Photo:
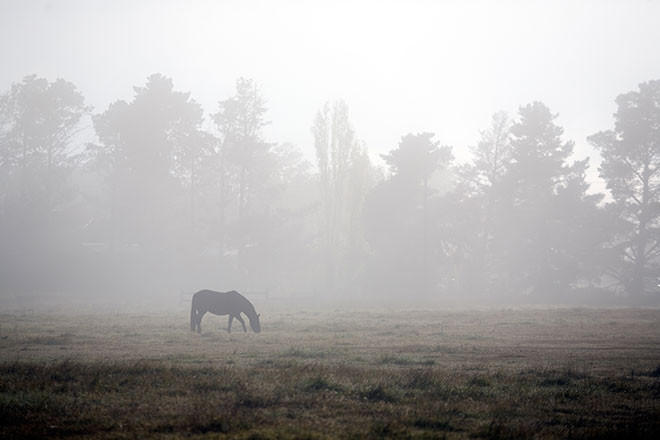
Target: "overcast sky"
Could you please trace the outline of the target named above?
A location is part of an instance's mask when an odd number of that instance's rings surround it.
[[[660,78],[660,2],[651,0],[591,1],[310,1],[58,1],[0,0],[0,88],[3,92],[26,75],[34,73],[52,80],[61,77],[75,83],[98,113],[105,110],[111,101],[131,98],[133,85],[143,85],[147,76],[156,71],[173,78],[176,89],[190,92],[209,114],[217,110],[217,102],[233,93],[235,79],[240,76],[255,78],[268,102],[270,125],[267,134],[270,141],[296,143],[310,159],[314,157],[310,127],[317,109],[326,101],[342,98],[348,103],[356,132],[374,155],[390,151],[407,132],[433,131],[440,143],[452,145],[458,159],[468,158],[466,146],[476,144],[481,129],[487,128],[491,114],[500,109],[516,113],[518,107],[534,100],[544,101],[559,116],[558,123],[565,127],[565,138],[575,140],[578,157],[590,154],[585,136],[612,127],[615,95],[636,89],[639,82]]]

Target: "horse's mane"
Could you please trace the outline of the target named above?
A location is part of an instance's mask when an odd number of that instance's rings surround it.
[[[257,316],[256,310],[253,305],[251,301],[250,301],[243,295],[237,291],[233,290],[230,291],[225,293],[235,295],[241,298],[246,304],[250,312],[253,316]]]

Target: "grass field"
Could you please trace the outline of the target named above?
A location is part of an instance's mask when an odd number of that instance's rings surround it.
[[[83,312],[73,313],[11,312],[0,316],[0,437],[163,438],[505,438],[660,438],[660,310],[535,309],[475,311],[366,311],[325,308],[293,311],[265,304],[257,307],[262,314],[262,334],[244,333],[234,321],[234,334],[225,333],[226,317],[205,316],[201,335],[189,331],[189,311],[184,308],[168,312]]]

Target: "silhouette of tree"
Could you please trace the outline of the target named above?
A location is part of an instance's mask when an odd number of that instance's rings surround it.
[[[238,282],[250,289],[265,289],[290,282],[278,280],[278,271],[290,278],[291,270],[284,267],[278,252],[293,254],[292,247],[301,244],[304,228],[292,229],[290,224],[299,224],[302,219],[286,216],[287,209],[282,206],[282,200],[289,185],[298,180],[304,180],[307,172],[301,158],[292,146],[267,142],[264,138],[263,128],[270,123],[266,119],[266,102],[257,85],[251,79],[239,78],[236,82],[236,94],[219,103],[219,111],[212,116],[218,135],[216,158],[220,212],[220,233],[221,255],[235,253],[236,266],[234,272]],[[227,263],[233,263],[234,257],[229,257]]]
[[[33,238],[42,241],[56,234],[50,229],[53,213],[61,211],[63,205],[72,200],[75,195],[67,180],[80,157],[80,153],[73,142],[82,129],[81,120],[91,109],[84,104],[84,98],[72,83],[59,79],[53,82],[32,75],[24,78],[22,82],[13,84],[8,92],[0,96],[0,189],[3,222],[11,222],[15,228],[10,235],[15,239],[23,241]],[[26,232],[23,237],[18,231]]]
[[[369,279],[379,291],[401,292],[413,289],[419,293],[430,294],[438,281],[438,260],[446,255],[448,251],[444,238],[438,234],[438,224],[442,223],[443,212],[437,205],[431,206],[431,199],[437,195],[432,180],[440,170],[448,168],[453,158],[450,147],[440,147],[431,132],[415,135],[409,134],[403,137],[398,147],[382,157],[388,165],[392,174],[390,178],[377,186],[367,198],[365,210],[366,238],[374,253]]]
[[[611,193],[613,201],[610,207],[620,220],[619,228],[614,231],[611,245],[615,260],[610,272],[637,302],[652,294],[657,298],[660,264],[660,79],[639,84],[639,90],[619,95],[616,100],[615,129],[597,133],[589,137],[590,143],[600,151],[602,158],[600,173]]]
[[[359,142],[352,151],[351,162],[348,179],[346,204],[348,220],[345,266],[346,290],[354,289],[363,283],[358,283],[358,278],[362,276],[364,271],[364,262],[368,255],[368,245],[365,239],[364,228],[364,206],[367,195],[382,179],[382,171],[374,166],[369,156],[367,148]]]
[[[464,171],[464,178],[474,186],[476,192],[488,197],[492,197],[495,190],[509,170],[512,162],[511,133],[512,122],[507,112],[499,111],[492,116],[491,125],[488,129],[481,132],[481,138],[476,147],[471,148],[473,155],[472,165]]]
[[[168,229],[181,228],[177,221],[178,215],[176,200],[182,191],[181,180],[188,180],[189,185],[195,185],[195,168],[203,156],[201,152],[204,139],[199,129],[202,121],[202,109],[187,93],[175,91],[171,79],[159,74],[152,74],[144,87],[134,87],[135,95],[132,102],[118,101],[110,105],[105,112],[94,117],[94,125],[101,144],[94,147],[96,163],[107,177],[110,193],[110,205],[111,241],[137,242],[148,247],[161,246],[170,243]]]
[[[74,169],[82,157],[80,147],[83,143],[80,134],[84,126],[84,118],[91,110],[84,103],[84,97],[72,83],[59,79],[53,82],[31,75],[12,85],[9,91],[0,96],[0,259],[3,263],[0,269],[0,284],[8,291],[53,289],[49,285],[58,277],[63,254],[70,248],[81,228],[78,217],[78,193],[72,181]]]
[[[459,169],[460,180],[454,195],[456,204],[454,211],[459,212],[463,220],[458,220],[453,235],[459,238],[462,249],[460,254],[464,260],[458,262],[461,274],[457,277],[462,281],[462,289],[474,296],[492,290],[496,279],[500,276],[503,270],[499,265],[502,261],[501,255],[496,255],[495,237],[503,226],[501,223],[508,208],[503,202],[505,196],[503,182],[513,163],[511,141],[511,126],[513,122],[506,112],[500,111],[492,116],[490,128],[481,132],[481,138],[476,146],[472,148],[473,161]]]
[[[221,178],[220,187],[221,222],[224,236],[227,225],[227,209],[235,208],[236,220],[233,224],[233,239],[240,256],[251,241],[247,218],[266,214],[269,205],[267,191],[276,161],[272,151],[274,144],[264,142],[262,128],[270,122],[265,120],[266,102],[255,83],[251,79],[239,78],[236,82],[236,94],[219,103],[220,110],[212,116],[220,136],[218,155]]]
[[[266,191],[270,196],[267,202],[268,212],[254,218],[252,237],[252,245],[245,250],[244,269],[249,276],[245,278],[250,284],[249,288],[283,292],[287,293],[316,290],[318,285],[318,269],[313,246],[315,235],[315,208],[318,204],[318,193],[310,163],[302,158],[302,154],[295,146],[285,143],[272,147],[271,152],[276,162],[270,172],[270,178]]]
[[[348,114],[348,107],[342,99],[332,105],[325,103],[322,109],[318,111],[312,127],[322,193],[324,244],[329,249],[339,247],[345,241],[346,221],[346,201],[351,162],[358,147],[353,129],[350,124]]]
[[[326,284],[329,289],[346,288],[345,283],[354,284],[355,269],[360,265],[348,263],[350,259],[355,264],[357,256],[363,252],[362,235],[359,231],[362,203],[366,193],[373,184],[373,169],[365,148],[359,144],[349,120],[348,106],[342,99],[331,104],[327,102],[317,113],[312,128],[317,159],[321,192],[321,204],[322,208],[321,225],[322,247],[325,254]]]
[[[502,196],[506,209],[500,212],[506,215],[500,223],[495,241],[497,255],[505,255],[507,279],[503,281],[506,289],[518,292],[526,292],[540,298],[552,298],[566,291],[593,272],[587,269],[600,240],[597,204],[602,199],[602,195],[589,195],[585,175],[589,158],[568,164],[573,151],[573,142],[562,142],[563,129],[554,123],[555,117],[543,103],[535,102],[519,108],[519,119],[511,128],[511,165],[502,182]]]

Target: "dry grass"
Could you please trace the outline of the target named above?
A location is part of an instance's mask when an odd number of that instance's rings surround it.
[[[295,312],[262,304],[262,334],[225,333],[226,318],[205,317],[202,335],[189,332],[188,310],[164,313],[14,313],[0,316],[0,438],[51,437],[120,438],[124,437],[315,438],[657,438],[660,433],[660,311],[567,309],[541,310],[363,312],[340,310]]]

